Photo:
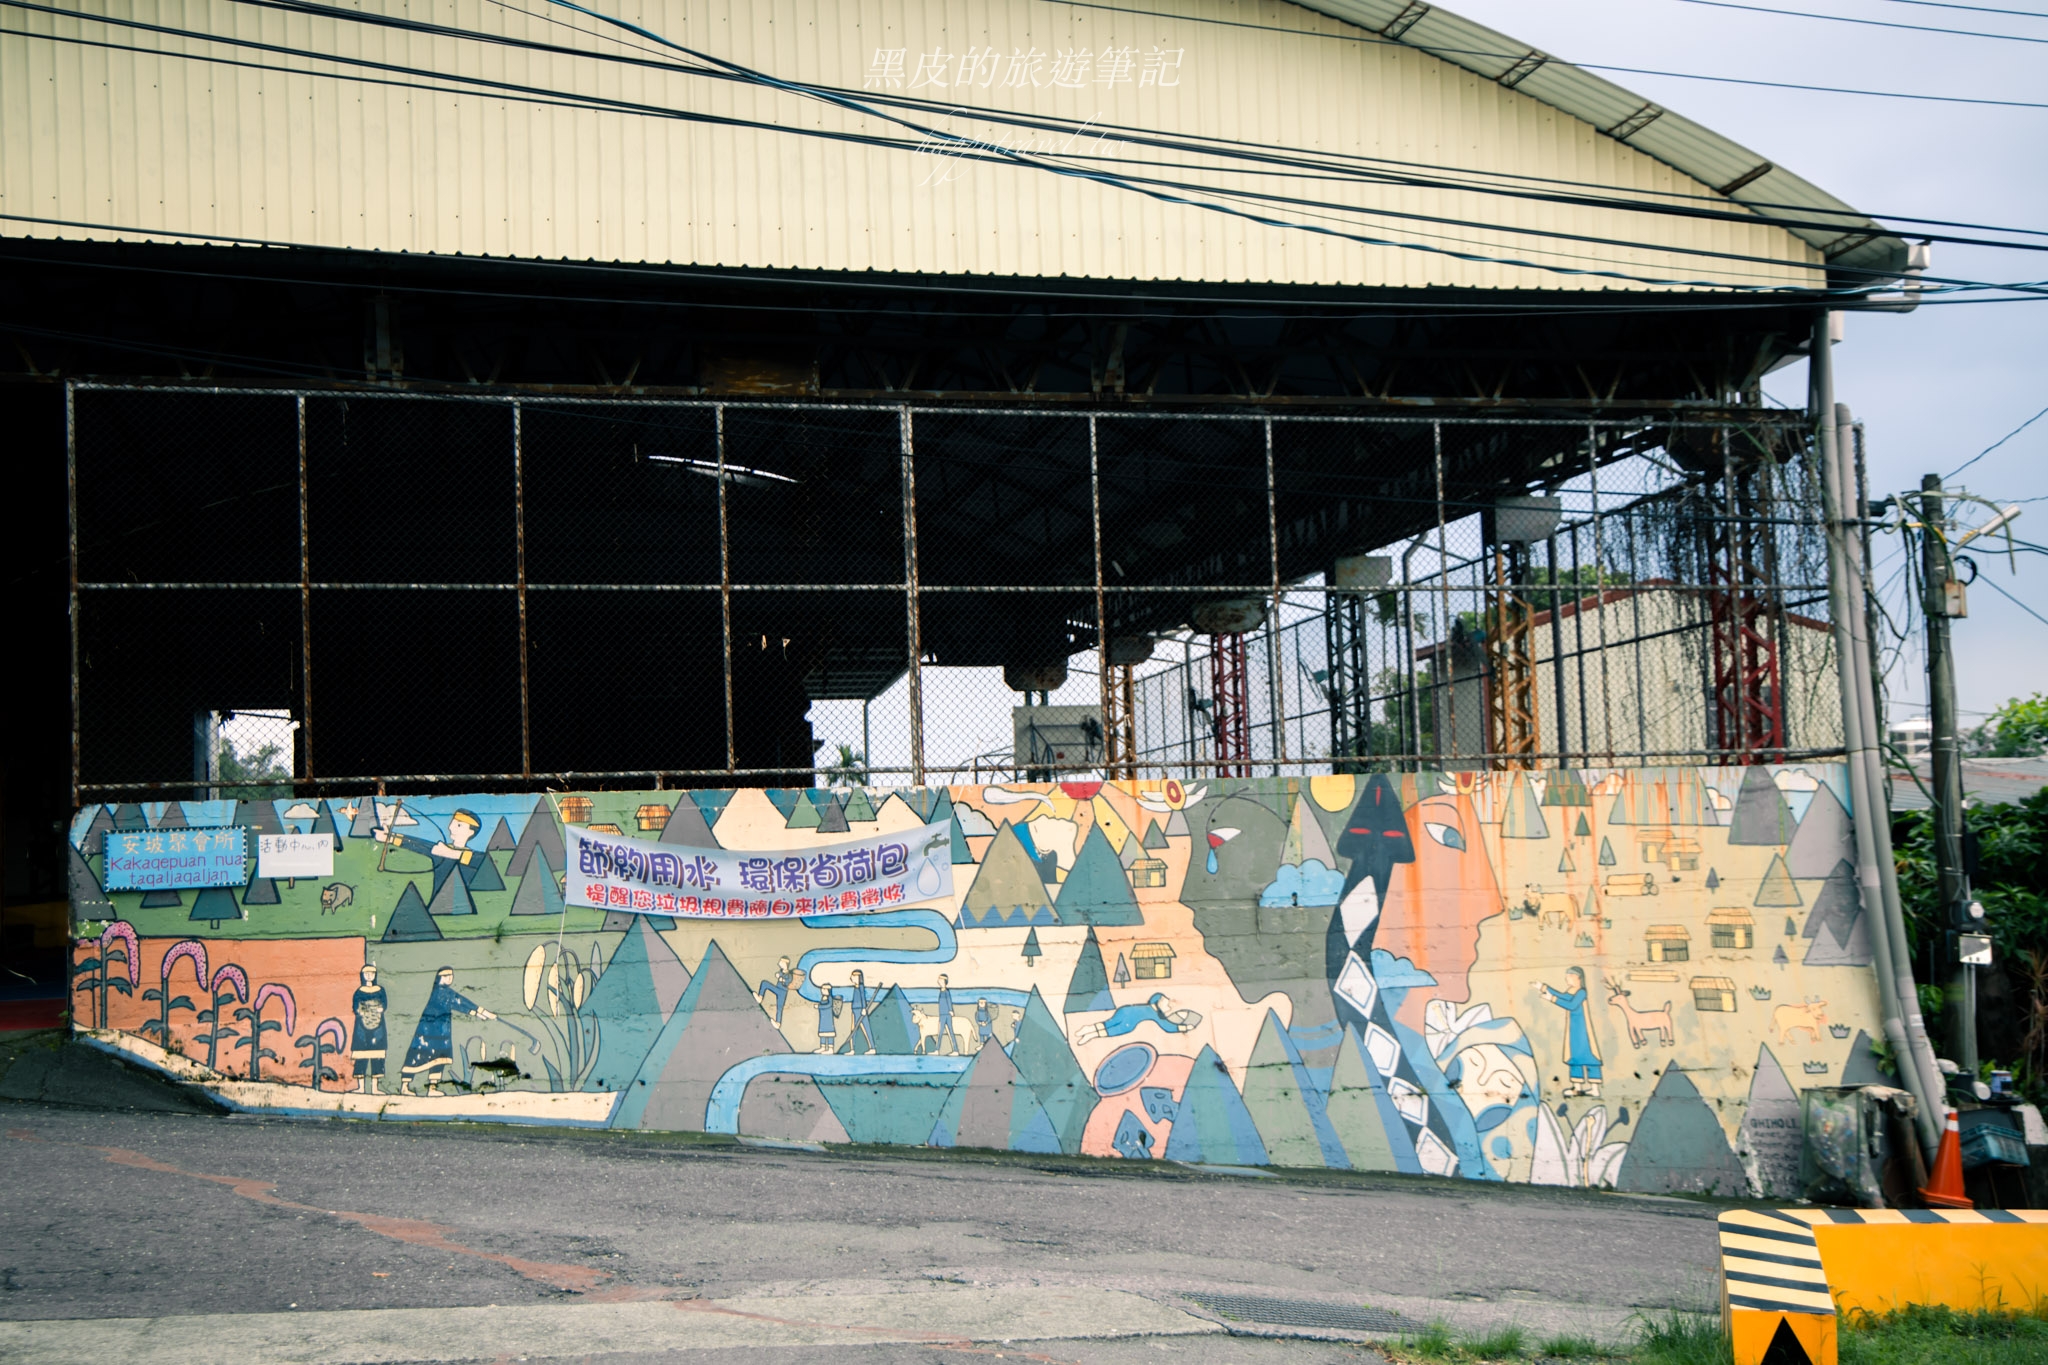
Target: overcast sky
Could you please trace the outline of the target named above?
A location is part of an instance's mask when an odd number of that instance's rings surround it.
[[[2048,230],[2048,109],[2006,109],[1768,89],[1607,72],[1608,77],[1729,137],[1864,210]],[[1451,0],[1448,8],[1566,60],[1844,87],[2035,101],[2048,100],[2048,44],[1909,32],[1664,0]],[[1883,491],[1917,487],[1924,472],[1946,474],[2048,405],[2048,302],[1925,307],[1910,315],[1852,315],[1836,355],[1838,398],[1867,423],[1874,485]],[[1959,693],[1967,722],[2013,695],[2048,690],[2048,627],[1990,589],[1991,582],[2048,617],[2048,556],[2020,554],[2016,576],[2002,559],[1983,553],[1967,620],[1955,623]],[[1880,0],[1760,0],[1777,8],[2048,39],[2048,21]],[[2002,503],[2048,494],[2048,416],[1952,481]],[[1936,245],[1933,274],[2001,281],[2048,279],[2048,255]],[[1924,709],[1924,665],[1917,645],[1902,657],[1890,684],[1894,718]],[[1887,536],[1876,557],[1893,612],[1902,605],[1898,536]],[[1766,387],[1781,403],[1804,403],[1805,373],[1802,365],[1772,375]],[[2048,545],[2048,501],[2031,505],[2015,527],[2020,537]],[[1995,7],[2048,10],[2019,0],[1978,0]]]

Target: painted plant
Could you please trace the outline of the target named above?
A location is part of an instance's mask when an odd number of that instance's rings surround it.
[[[138,941],[134,930],[127,922],[116,920],[106,926],[97,940],[80,939],[78,947],[97,954],[76,963],[73,977],[84,984],[73,989],[84,989],[95,1005],[94,1027],[108,1028],[108,990],[131,996],[140,978]],[[115,963],[120,963],[121,975],[114,975],[111,969]]]
[[[159,1018],[143,1022],[142,1031],[145,1035],[154,1034],[160,1045],[170,1051],[172,1039],[170,1014],[175,1008],[197,1013],[197,1008],[190,996],[172,994],[171,980],[177,963],[183,960],[191,961],[196,986],[204,990],[207,978],[207,954],[203,942],[188,939],[174,944],[164,955],[160,969],[160,985],[145,992],[143,999],[156,1001],[159,1005]]]
[[[527,959],[523,976],[523,996],[533,1019],[542,1026],[551,1055],[540,1056],[553,1091],[573,1091],[583,1089],[596,1063],[600,1041],[600,1021],[583,1010],[597,981],[600,963],[593,949],[591,966],[584,966],[575,953],[552,943],[537,945]]]
[[[214,971],[210,984],[212,1007],[197,1013],[197,1021],[209,1026],[209,1031],[196,1036],[196,1041],[207,1045],[206,1066],[218,1072],[218,1048],[222,1041],[240,1038],[242,1033],[228,1024],[228,1005],[247,1002],[249,990],[246,972],[236,963],[224,963]]]
[[[295,1045],[309,1050],[308,1056],[297,1064],[300,1069],[310,1069],[313,1089],[324,1089],[324,1081],[340,1079],[339,1073],[325,1064],[327,1057],[344,1052],[347,1045],[347,1035],[345,1027],[340,1020],[331,1017],[322,1021],[314,1031],[295,1040]]]
[[[250,1053],[248,1080],[261,1081],[261,1063],[264,1058],[282,1062],[281,1056],[263,1045],[263,1034],[274,1031],[290,1034],[295,1022],[296,1002],[290,987],[277,983],[266,983],[256,993],[250,1004],[235,1011],[235,1018],[248,1024],[249,1034],[233,1045],[238,1049],[248,1049]],[[283,1023],[263,1019],[265,1005],[273,998],[282,1002]]]

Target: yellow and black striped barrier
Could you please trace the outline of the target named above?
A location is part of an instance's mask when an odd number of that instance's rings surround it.
[[[1737,1210],[1719,1216],[1724,1318],[1731,1339],[1734,1365],[1835,1365],[1838,1312],[1886,1313],[1909,1304],[1939,1304],[1962,1310],[2031,1309],[2048,1294],[2048,1210],[1865,1210],[1815,1209]]]

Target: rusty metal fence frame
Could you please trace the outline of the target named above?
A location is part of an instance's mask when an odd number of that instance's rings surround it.
[[[1319,612],[1288,609],[1298,599],[1395,596],[1404,621],[1413,621],[1417,601],[1438,600],[1450,639],[1452,593],[1485,595],[1492,580],[1453,584],[1484,555],[1453,556],[1446,529],[1474,512],[1445,500],[1443,429],[1476,425],[1584,430],[1587,458],[1591,505],[1587,514],[1564,522],[1552,538],[1552,579],[1493,585],[1560,599],[1556,537],[1590,535],[1601,639],[1572,650],[1573,667],[1656,637],[1638,628],[1632,636],[1607,639],[1604,532],[1618,519],[1677,490],[1651,488],[1603,509],[1598,452],[1602,433],[1693,430],[1727,436],[1729,418],[1554,418],[1482,415],[1161,412],[1142,410],[1069,411],[924,403],[835,403],[700,399],[569,397],[381,389],[132,384],[76,380],[66,384],[65,407],[70,569],[72,799],[190,790],[191,777],[83,783],[80,767],[80,618],[84,605],[101,593],[208,590],[296,592],[300,629],[299,770],[269,785],[302,793],[518,783],[681,786],[788,775],[792,767],[742,767],[735,761],[732,608],[735,596],[763,591],[903,593],[908,647],[904,663],[909,713],[908,762],[863,767],[864,779],[892,778],[918,785],[949,778],[1014,779],[1016,768],[991,755],[938,756],[927,754],[919,604],[942,594],[1086,594],[1089,587],[926,583],[919,579],[916,447],[918,418],[936,414],[1086,423],[1093,540],[1093,593],[1098,641],[1107,638],[1110,595],[1158,593],[1259,597],[1270,607],[1266,628],[1253,642],[1265,661],[1264,703],[1249,728],[1268,737],[1263,753],[1220,757],[1187,736],[1146,744],[1146,715],[1172,706],[1143,699],[1177,668],[1190,699],[1207,650],[1141,673],[1132,692],[1110,667],[1097,667],[1104,717],[1135,695],[1137,744],[1108,775],[1135,777],[1239,771],[1304,774],[1338,768],[1497,767],[1504,754],[1458,751],[1454,714],[1449,746],[1423,744],[1418,695],[1434,687],[1455,698],[1457,663],[1446,643],[1443,679],[1419,684],[1413,626],[1407,630],[1404,667],[1410,684],[1369,698],[1399,720],[1404,743],[1392,752],[1341,755],[1313,751],[1305,725],[1321,712],[1298,684],[1290,691],[1281,646],[1290,634],[1297,643]],[[83,581],[79,577],[78,394],[105,392],[293,399],[298,435],[298,578],[263,582]],[[316,593],[366,591],[510,593],[516,601],[521,771],[324,774],[316,768],[313,603]],[[312,577],[313,504],[308,492],[307,399],[470,403],[510,409],[512,439],[506,455],[513,483],[515,572],[507,581],[393,582],[317,581]],[[713,768],[537,771],[533,763],[533,702],[529,676],[529,601],[538,593],[615,591],[717,594],[722,630],[726,764]],[[621,404],[709,412],[717,446],[719,581],[678,583],[534,582],[527,574],[525,411],[530,407],[556,411]],[[727,415],[740,410],[894,414],[900,450],[904,569],[901,581],[873,583],[751,583],[734,581],[728,505]],[[1105,581],[1100,440],[1103,423],[1162,421],[1259,425],[1263,435],[1269,574],[1257,582],[1149,585]],[[1363,589],[1282,580],[1274,443],[1275,429],[1307,425],[1428,428],[1436,451],[1434,528],[1438,570]],[[1648,743],[1591,745],[1582,723],[1579,745],[1519,754],[1514,761],[1571,765],[1734,760],[1711,746],[1657,749]],[[1826,583],[1771,580],[1749,585],[1773,613],[1810,609],[1825,615]],[[1823,532],[1817,494],[1766,520],[1765,534],[1818,548]],[[1769,756],[1788,761],[1840,755],[1839,730],[1822,725],[1805,744],[1783,743]],[[1719,588],[1702,572],[1700,582],[1660,581],[1656,590],[1703,605]],[[1803,411],[1774,411],[1741,423],[1807,434],[1812,423]],[[1098,760],[1065,766],[1076,773],[1106,771]],[[1552,651],[1561,684],[1564,654]],[[1705,616],[1682,629],[1706,629]]]

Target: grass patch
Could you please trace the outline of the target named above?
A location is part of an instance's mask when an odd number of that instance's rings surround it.
[[[2012,1313],[1986,1311],[1962,1312],[1941,1306],[1911,1305],[1886,1315],[1845,1314],[1838,1339],[1840,1365],[2048,1365],[2048,1301],[2028,1312]]]
[[[1583,1357],[1598,1357],[1606,1354],[1591,1337],[1565,1334],[1544,1339],[1536,1346],[1535,1355],[1545,1358],[1569,1359]]]
[[[1519,1326],[1511,1324],[1497,1327],[1482,1335],[1471,1338],[1465,1344],[1466,1351],[1483,1360],[1516,1359],[1524,1354],[1526,1343],[1526,1332]]]
[[[1403,1334],[1398,1345],[1415,1358],[1427,1360],[1447,1360],[1453,1358],[1456,1348],[1449,1327],[1441,1321],[1434,1321],[1416,1334]]]

